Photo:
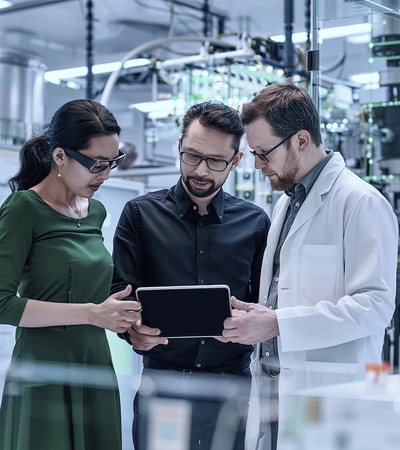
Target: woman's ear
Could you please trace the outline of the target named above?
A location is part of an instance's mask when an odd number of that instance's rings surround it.
[[[53,150],[52,155],[53,159],[56,164],[56,165],[61,166],[63,165],[65,154],[64,150],[60,147],[57,147]]]

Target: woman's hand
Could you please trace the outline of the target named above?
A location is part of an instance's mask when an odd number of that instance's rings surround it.
[[[89,323],[96,326],[107,329],[114,332],[121,333],[127,331],[132,325],[134,323],[140,319],[141,306],[139,302],[128,300],[121,300],[130,295],[132,288],[129,284],[125,289],[112,295],[100,304],[92,304],[89,313]]]

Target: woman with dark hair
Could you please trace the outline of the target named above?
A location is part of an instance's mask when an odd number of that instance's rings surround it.
[[[0,449],[5,450],[117,450],[122,448],[120,399],[105,330],[124,333],[137,318],[138,302],[120,300],[131,293],[131,285],[109,297],[113,267],[111,257],[104,245],[101,229],[106,213],[104,206],[92,197],[109,176],[110,170],[122,162],[125,156],[119,149],[120,128],[111,112],[97,101],[75,100],[64,104],[54,115],[46,133],[25,143],[20,152],[20,170],[9,182],[12,192],[0,209],[0,323],[16,326],[16,341],[2,399],[0,414]]]

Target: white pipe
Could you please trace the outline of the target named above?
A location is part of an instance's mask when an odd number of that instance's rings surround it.
[[[218,61],[216,60],[230,59],[244,57],[252,57],[256,54],[252,49],[248,48],[239,50],[225,52],[210,54],[201,54],[184,57],[175,59],[167,60],[163,62],[158,61],[156,64],[156,69],[161,69],[172,68],[178,66],[199,62]]]
[[[100,101],[103,105],[108,106],[111,93],[118,79],[126,61],[134,58],[143,53],[155,48],[162,47],[162,46],[176,42],[206,42],[220,46],[227,47],[231,47],[232,45],[222,40],[205,37],[192,37],[188,36],[186,37],[173,37],[158,39],[151,41],[134,48],[125,55],[121,60],[121,64],[119,68],[110,74],[109,78],[108,78],[101,96]]]

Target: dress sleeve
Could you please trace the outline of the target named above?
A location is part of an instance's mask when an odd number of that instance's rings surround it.
[[[0,324],[18,325],[28,299],[24,298],[18,296],[18,288],[31,247],[33,239],[33,234],[34,212],[32,207],[20,193],[13,193],[6,200],[0,210]]]

